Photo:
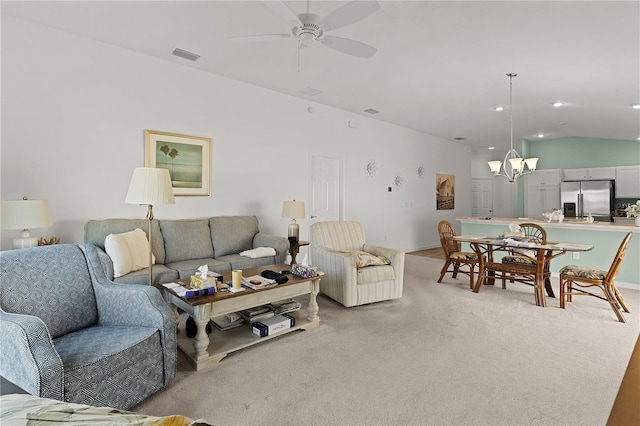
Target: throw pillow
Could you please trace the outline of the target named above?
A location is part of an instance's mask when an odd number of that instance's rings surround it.
[[[377,256],[367,252],[361,251],[347,251],[356,259],[356,267],[360,268],[368,266],[389,265],[391,263],[390,260],[383,256]]]
[[[105,251],[112,260],[114,268],[114,277],[119,277],[138,270],[148,267],[149,244],[145,232],[138,228],[129,232],[118,234],[109,234],[105,239]],[[152,263],[155,263],[155,259],[152,255]]]

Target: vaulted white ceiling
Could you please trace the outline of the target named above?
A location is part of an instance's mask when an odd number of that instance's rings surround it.
[[[640,111],[630,106],[640,102],[640,1],[380,1],[380,9],[357,23],[332,31],[332,35],[354,39],[376,47],[378,51],[370,60],[349,56],[317,43],[299,51],[296,38],[250,43],[229,40],[231,36],[290,32],[291,24],[260,1],[73,1],[22,2],[2,1],[2,13],[67,31],[83,36],[323,104],[371,117],[363,111],[370,108],[380,111],[374,118],[451,140],[464,137],[464,143],[480,150],[492,145],[500,149],[509,145],[509,111],[496,112],[493,107],[509,104],[509,81],[505,73],[515,72],[513,101],[514,137],[535,140],[541,131],[547,139],[571,136],[631,140],[640,136]],[[323,16],[349,2],[310,1],[309,12]],[[202,56],[194,62],[170,55],[176,47]],[[286,5],[296,13],[306,12],[307,2],[286,1]],[[303,92],[307,87],[322,91],[315,96]],[[565,107],[553,108],[555,101],[566,102]]]

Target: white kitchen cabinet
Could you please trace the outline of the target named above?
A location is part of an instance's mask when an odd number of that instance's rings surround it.
[[[541,218],[543,212],[549,212],[556,209],[560,209],[560,194],[561,170],[557,169],[550,169],[548,170],[540,170],[535,173],[526,175],[525,188],[525,216],[531,218]]]
[[[566,181],[595,180],[612,180],[616,179],[616,168],[612,167],[602,167],[598,168],[592,168],[570,169],[563,169],[563,180]]]
[[[638,166],[626,166],[616,167],[615,171],[616,173],[616,198],[640,198],[640,165]]]
[[[561,169],[549,169],[547,170],[538,170],[534,173],[529,174],[525,175],[526,179],[526,185],[529,186],[554,185],[560,185],[561,179]]]
[[[560,209],[560,186],[539,186],[537,187],[528,187],[526,196],[525,213],[526,217],[531,218],[542,218],[542,212],[549,212],[553,210]]]

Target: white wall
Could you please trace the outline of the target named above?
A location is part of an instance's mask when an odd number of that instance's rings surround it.
[[[58,235],[65,244],[83,241],[83,225],[87,220],[113,217],[144,218],[147,208],[123,203],[133,168],[144,165],[144,128],[212,137],[212,180],[210,197],[178,197],[176,205],[154,207],[156,218],[196,218],[216,215],[257,214],[263,232],[285,235],[289,220],[279,217],[283,199],[307,200],[309,188],[308,164],[311,153],[343,158],[345,165],[345,219],[364,222],[369,242],[410,250],[439,246],[436,227],[438,220],[470,215],[471,152],[464,145],[217,76],[177,64],[97,42],[2,15],[2,109],[0,189],[2,199],[48,198],[54,226],[31,231],[35,235]],[[435,210],[435,173],[456,174],[456,210]],[[1,249],[8,249],[19,231],[2,231]],[[374,177],[366,177],[363,166],[372,158],[379,164]],[[389,193],[396,172],[404,176],[404,186]],[[308,220],[301,220],[301,238],[307,237]],[[424,165],[426,173],[422,179],[416,175],[417,165]],[[357,120],[358,128],[348,128],[348,120]]]

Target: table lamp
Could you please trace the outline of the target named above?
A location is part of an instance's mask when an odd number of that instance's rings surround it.
[[[13,240],[13,248],[15,249],[38,246],[38,239],[35,237],[31,237],[29,228],[34,228],[47,227],[52,225],[51,217],[47,200],[29,200],[26,196],[21,200],[2,201],[0,205],[0,220],[2,229],[22,229],[21,237]]]
[[[299,226],[296,222],[296,218],[305,218],[305,204],[301,201],[294,201],[284,201],[281,216],[284,218],[291,218],[292,220],[288,227],[288,238],[296,243],[299,239]]]
[[[175,204],[175,200],[171,181],[168,169],[139,167],[134,169],[130,184],[125,201],[128,204],[133,204],[148,205],[148,211],[147,215],[148,225],[149,253],[149,285],[152,285],[152,242],[151,223],[154,218],[153,213],[153,204]]]

